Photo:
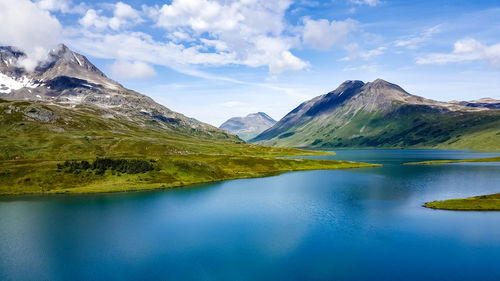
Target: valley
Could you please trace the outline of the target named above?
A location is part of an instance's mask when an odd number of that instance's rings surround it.
[[[203,132],[198,134],[194,131],[188,133],[178,129],[159,127],[153,122],[144,124],[124,120],[102,117],[100,108],[85,106],[69,108],[41,103],[0,100],[0,195],[17,194],[82,193],[131,191],[168,188],[230,179],[266,176],[289,171],[321,169],[338,169],[375,166],[370,164],[357,163],[344,161],[327,161],[278,158],[284,156],[332,154],[328,152],[307,151],[290,148],[275,148],[247,144],[232,135],[224,134],[209,137]],[[56,166],[67,160],[92,161],[97,157],[109,157],[115,159],[142,159],[154,161],[158,169],[142,174],[123,174],[107,171],[101,175],[89,172],[79,174],[67,173],[58,170]]]

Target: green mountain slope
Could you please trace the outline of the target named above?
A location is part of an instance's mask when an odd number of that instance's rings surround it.
[[[195,129],[188,131],[174,127],[159,126],[156,122],[142,122],[103,117],[103,109],[89,106],[78,106],[70,108],[42,103],[0,100],[0,195],[34,193],[79,193],[124,191],[163,188],[228,179],[263,176],[293,170],[328,169],[362,167],[371,165],[341,161],[326,161],[282,159],[277,156],[312,155],[320,153],[294,149],[265,147],[247,144],[235,137],[221,131],[220,135],[210,136],[205,131],[198,133]],[[154,164],[155,169],[144,173],[130,174],[108,170],[101,174],[90,170],[73,173],[58,169],[58,165],[67,160],[92,161],[97,157],[103,157],[115,159],[145,160]]]
[[[397,85],[379,79],[367,84],[360,81],[347,81],[334,91],[301,104],[276,124],[252,140],[260,144],[279,146],[325,148],[354,147],[418,147],[493,150],[500,150],[500,110],[477,107],[469,107],[456,104],[433,101],[409,94]]]

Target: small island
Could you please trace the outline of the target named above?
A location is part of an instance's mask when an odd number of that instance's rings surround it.
[[[450,210],[473,211],[500,211],[500,192],[495,194],[478,196],[460,199],[452,199],[440,201],[427,202],[423,206],[428,208],[437,209]]]
[[[455,163],[472,162],[500,162],[500,157],[492,157],[490,158],[484,158],[468,159],[448,160],[432,160],[428,161],[414,162],[404,163],[404,165],[420,165],[441,164]]]
[[[478,196],[459,199],[453,199],[438,201],[426,202],[423,207],[434,209],[468,211],[500,211],[500,193],[495,194]],[[404,163],[404,165],[420,165],[443,164],[453,163],[476,162],[500,162],[500,157],[493,157],[489,158],[464,159],[452,160],[435,160]]]

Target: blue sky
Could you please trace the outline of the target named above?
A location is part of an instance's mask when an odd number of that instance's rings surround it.
[[[0,43],[20,42],[28,46],[48,46],[58,41],[85,55],[104,72],[127,87],[148,95],[169,108],[200,120],[217,126],[230,117],[263,111],[278,120],[303,101],[334,89],[345,80],[357,80],[370,81],[379,78],[398,84],[411,93],[438,100],[467,100],[489,97],[500,99],[500,1],[448,1],[334,0],[330,1],[286,0],[224,0],[127,1],[115,2],[64,0],[0,0],[11,5],[26,4],[25,11],[46,13],[41,17],[37,33],[47,32],[46,36],[9,39],[8,35],[0,34]],[[26,35],[35,32],[24,24],[12,24]]]

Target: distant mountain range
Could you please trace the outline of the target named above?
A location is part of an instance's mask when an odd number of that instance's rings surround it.
[[[229,119],[222,124],[219,128],[230,132],[237,135],[244,140],[248,140],[256,136],[265,130],[273,126],[276,122],[275,120],[263,112],[259,112],[250,114],[244,117],[234,117]]]
[[[454,148],[496,150],[500,150],[500,110],[497,109],[500,101],[492,99],[483,99],[467,102],[440,102],[409,94],[399,86],[377,78],[374,82],[365,83],[361,81],[346,81],[333,91],[304,102],[271,127],[249,141],[264,145],[323,148],[362,147],[415,147]]]
[[[481,99],[469,101],[452,101],[449,103],[453,103],[465,106],[472,107],[483,107],[493,109],[500,109],[500,100],[496,100],[491,98],[481,98]]]
[[[0,47],[0,98],[6,100],[19,100],[51,104],[83,111],[85,107],[92,107],[100,117],[107,119],[115,119],[133,122],[137,125],[162,129],[168,132],[185,134],[212,139],[225,139],[238,141],[237,137],[213,126],[198,121],[171,110],[155,102],[150,98],[146,96],[125,88],[117,82],[110,79],[96,67],[84,56],[72,51],[64,45],[60,45],[49,53],[49,58],[46,62],[42,63],[32,72],[27,72],[22,68],[17,66],[16,61],[21,57],[25,56],[23,52],[19,51],[12,47]]]
[[[440,102],[409,94],[399,86],[380,79],[367,83],[360,81],[346,81],[333,91],[303,103],[289,113],[277,123],[264,113],[251,114],[245,117],[232,118],[223,124],[220,129],[173,111],[155,102],[151,98],[128,89],[108,77],[83,56],[70,50],[63,44],[49,52],[49,60],[38,65],[34,71],[28,72],[16,64],[17,60],[25,55],[13,47],[0,47],[0,99],[11,101],[27,101],[35,104],[19,106],[9,105],[9,110],[0,113],[2,120],[3,134],[13,140],[15,124],[10,124],[14,113],[23,115],[23,120],[38,122],[31,125],[44,123],[51,132],[69,131],[72,127],[83,129],[84,124],[74,124],[71,120],[82,120],[81,115],[89,116],[88,130],[92,130],[92,124],[101,124],[98,130],[103,131],[107,120],[111,123],[128,123],[129,128],[158,131],[185,141],[192,139],[238,143],[242,141],[236,134],[255,143],[276,146],[323,148],[356,147],[431,147],[435,148],[500,149],[500,101],[488,98],[471,101]],[[12,157],[14,146],[3,149],[11,151],[4,158]],[[18,147],[29,148],[30,144],[18,142]],[[28,130],[18,136],[27,141]],[[48,106],[55,106],[72,110],[64,111]],[[58,123],[67,118],[66,124]],[[67,116],[58,116],[62,111]]]

